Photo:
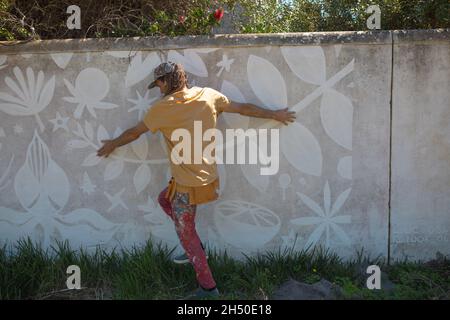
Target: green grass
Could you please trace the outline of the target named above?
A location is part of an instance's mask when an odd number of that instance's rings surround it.
[[[171,255],[174,250],[160,244],[153,244],[149,241],[146,245],[128,250],[108,252],[99,249],[90,254],[82,250],[72,250],[67,243],[61,243],[49,250],[44,250],[29,240],[21,240],[13,247],[0,247],[0,299],[49,299],[53,298],[100,299],[180,299],[197,287],[195,273],[191,265],[176,265],[171,260]],[[270,299],[276,288],[289,278],[312,284],[323,278],[340,286],[344,299],[448,299],[450,290],[450,262],[444,258],[426,263],[403,261],[388,265],[381,259],[370,259],[360,252],[355,260],[343,262],[337,255],[319,248],[308,252],[279,251],[253,257],[246,256],[245,261],[237,261],[225,253],[219,253],[209,250],[209,263],[223,299]],[[395,285],[392,290],[368,290],[365,286],[366,279],[365,266],[376,263]],[[66,270],[69,265],[78,265],[81,270],[81,280],[82,290],[67,290],[65,282],[67,278]]]

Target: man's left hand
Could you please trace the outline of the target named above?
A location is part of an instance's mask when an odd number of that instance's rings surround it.
[[[113,140],[102,140],[100,141],[105,143],[104,144],[101,148],[97,150],[97,156],[102,157],[100,156],[105,156],[106,159],[109,155],[111,153],[115,150],[116,146]]]
[[[288,108],[287,108],[275,111],[274,112],[274,120],[280,121],[281,122],[286,125],[287,125],[290,123],[295,121],[296,117],[296,116],[294,111],[288,111]]]

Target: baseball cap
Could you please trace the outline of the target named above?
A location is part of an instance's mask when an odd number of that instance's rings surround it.
[[[164,62],[160,64],[155,68],[153,72],[154,74],[154,80],[148,85],[148,89],[151,89],[155,87],[156,85],[156,80],[161,77],[170,73],[174,71],[175,69],[176,64],[174,62],[168,61],[169,62]]]

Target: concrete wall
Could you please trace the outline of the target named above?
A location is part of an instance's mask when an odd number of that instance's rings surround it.
[[[289,107],[297,111],[297,123],[280,129],[280,170],[276,176],[260,176],[258,165],[220,165],[221,195],[219,201],[198,207],[197,229],[203,241],[212,248],[227,249],[234,257],[294,246],[297,251],[312,245],[324,245],[345,258],[352,257],[362,248],[373,256],[431,258],[439,251],[449,255],[450,197],[449,67],[449,30],[398,32],[348,32],[258,35],[221,35],[172,38],[106,39],[40,41],[0,48],[0,241],[13,241],[28,235],[48,246],[56,240],[68,239],[72,245],[93,248],[98,245],[108,248],[144,243],[150,236],[171,246],[179,243],[172,223],[158,206],[156,198],[169,179],[167,159],[160,135],[146,134],[131,144],[117,149],[111,157],[100,161],[95,155],[102,139],[115,137],[141,120],[147,109],[159,96],[159,89],[146,90],[152,68],[162,61],[171,60],[183,63],[192,85],[213,87],[235,100],[251,102],[274,109]],[[253,128],[271,126],[269,121],[225,114],[219,121],[219,128]]]

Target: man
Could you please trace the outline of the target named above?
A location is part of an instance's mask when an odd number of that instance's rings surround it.
[[[163,135],[168,148],[172,178],[168,186],[159,194],[158,201],[165,212],[174,222],[177,234],[185,251],[185,255],[175,258],[174,262],[181,263],[190,262],[194,268],[199,287],[194,293],[193,298],[199,298],[219,295],[213,276],[207,262],[207,258],[202,244],[195,229],[195,217],[197,205],[209,202],[217,199],[218,195],[219,182],[216,163],[203,158],[200,164],[194,162],[177,164],[172,161],[171,152],[175,145],[171,138],[173,131],[180,128],[188,130],[194,139],[194,121],[201,121],[203,133],[206,129],[215,128],[218,115],[223,112],[238,113],[242,115],[277,120],[286,125],[295,120],[295,113],[286,109],[274,111],[262,108],[250,103],[239,103],[232,101],[216,90],[206,87],[187,87],[187,78],[182,65],[171,62],[164,62],[154,69],[154,81],[148,86],[149,90],[157,85],[164,96],[152,105],[148,110],[142,121],[135,126],[125,131],[118,137],[112,140],[103,140],[104,144],[98,151],[97,155],[106,157],[118,147],[130,143],[149,130],[153,133],[160,131]]]

